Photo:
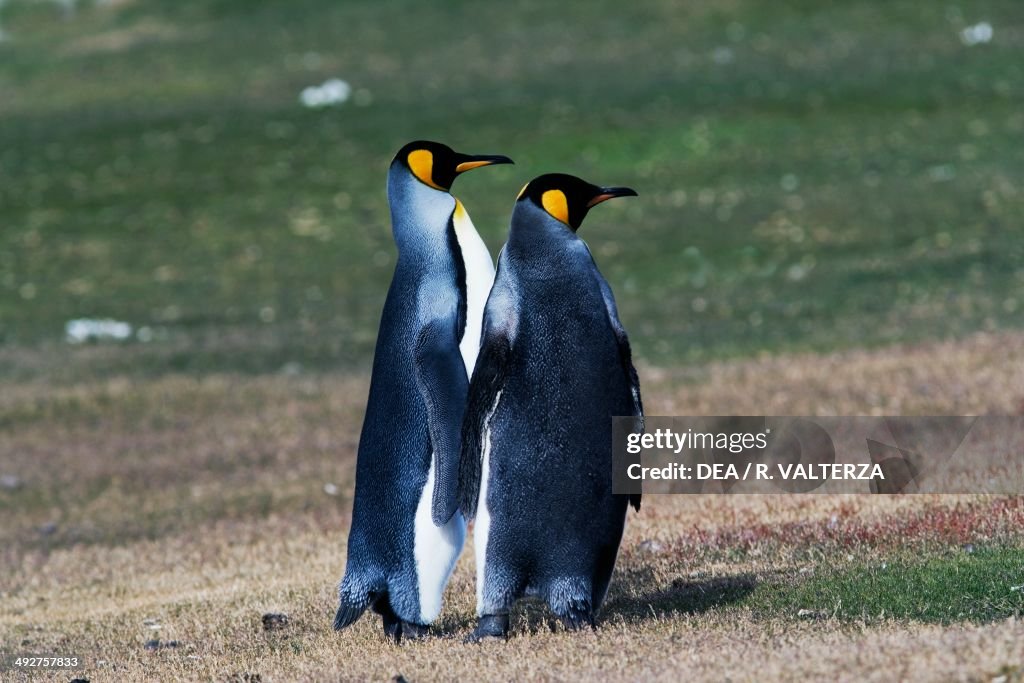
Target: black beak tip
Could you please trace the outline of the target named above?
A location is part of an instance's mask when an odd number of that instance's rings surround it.
[[[611,194],[617,197],[625,197],[630,196],[634,197],[639,196],[637,192],[631,188],[627,187],[613,187],[609,188],[604,188],[604,192]]]
[[[485,166],[501,164],[514,164],[512,159],[503,155],[479,155],[459,154],[456,158],[456,173],[460,173],[464,171]]]

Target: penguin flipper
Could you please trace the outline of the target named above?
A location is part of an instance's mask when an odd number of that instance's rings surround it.
[[[435,318],[424,325],[418,337],[414,354],[417,382],[427,408],[429,434],[433,452],[435,477],[432,505],[432,519],[435,525],[442,526],[450,520],[458,508],[458,486],[460,447],[460,431],[468,388],[465,366],[458,348],[457,330],[457,313],[453,311],[452,315]]]
[[[613,293],[607,282],[597,269],[595,264],[595,272],[605,305],[608,317],[616,337],[619,353],[620,362],[629,382],[633,404],[633,416],[639,419],[635,420],[634,430],[642,432],[644,428],[643,421],[643,409],[639,378],[638,374],[632,360],[631,348],[627,333],[619,318]],[[629,503],[638,513],[641,506],[641,493],[629,495]]]
[[[462,446],[459,471],[459,506],[467,520],[475,516],[481,484],[484,433],[504,382],[511,345],[509,338],[503,331],[490,331],[485,321],[484,339],[477,360],[470,385],[465,417],[462,429]]]
[[[619,318],[613,293],[607,282],[597,269],[595,263],[595,272],[605,305],[609,321],[614,331],[618,346],[621,365],[630,385],[634,410],[633,416],[643,418],[643,408],[638,374],[632,361],[631,348],[627,333]],[[642,419],[640,423],[642,429]]]

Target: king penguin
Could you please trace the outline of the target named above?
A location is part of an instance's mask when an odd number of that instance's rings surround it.
[[[398,259],[381,318],[366,412],[358,448],[354,502],[345,575],[339,587],[340,600],[333,627],[338,631],[350,625],[369,607],[382,616],[385,633],[397,641],[421,637],[440,612],[444,589],[464,542],[466,523],[457,506],[460,433],[468,386],[478,350],[483,309],[494,275],[493,261],[461,202],[448,192],[458,174],[484,165],[512,163],[506,156],[461,154],[437,142],[417,141],[405,145],[396,155],[388,171],[387,192]]]
[[[547,174],[534,179],[523,188],[514,206],[508,240],[499,257],[496,278],[486,305],[479,359],[471,380],[464,424],[460,474],[460,508],[469,517],[476,515],[474,535],[476,553],[478,626],[468,640],[508,636],[510,607],[523,596],[541,597],[569,629],[591,626],[607,590],[622,535],[628,502],[639,510],[641,496],[612,495],[612,416],[643,416],[639,380],[632,363],[630,345],[609,286],[577,231],[590,208],[610,198],[637,195],[627,187],[598,187],[568,174]]]

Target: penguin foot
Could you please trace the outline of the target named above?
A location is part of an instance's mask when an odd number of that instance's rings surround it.
[[[594,612],[591,599],[592,590],[589,581],[585,581],[579,578],[568,577],[554,581],[549,589],[548,604],[552,611],[559,619],[567,631],[578,631],[588,626],[595,629]]]
[[[402,623],[400,619],[393,611],[386,599],[384,600],[378,600],[374,605],[373,609],[381,615],[383,631],[386,637],[398,643],[401,637],[401,629]]]
[[[405,621],[401,621],[400,626],[400,635],[398,642],[402,640],[414,641],[415,640],[421,640],[429,636],[429,626]]]
[[[385,636],[396,644],[400,644],[404,641],[411,641],[424,639],[429,636],[429,626],[406,621],[398,619],[390,619],[385,616],[383,623],[383,629]]]
[[[401,622],[397,620],[391,620],[385,617],[383,621],[383,632],[388,639],[395,641],[395,643],[399,643],[402,635]]]
[[[465,638],[464,642],[469,643],[479,643],[488,639],[494,639],[507,640],[509,628],[509,615],[507,614],[489,615],[485,615],[480,618],[477,626],[471,634]]]
[[[596,630],[596,624],[592,615],[582,612],[573,612],[558,616],[567,631],[579,631],[589,626],[591,630]]]

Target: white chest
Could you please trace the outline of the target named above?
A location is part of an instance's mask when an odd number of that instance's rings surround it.
[[[466,324],[464,333],[460,343],[460,351],[465,363],[467,374],[471,376],[479,350],[484,309],[494,278],[495,270],[492,258],[485,244],[477,232],[469,216],[461,202],[457,200],[453,216],[454,228],[465,266],[466,274]]]

